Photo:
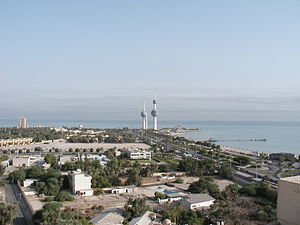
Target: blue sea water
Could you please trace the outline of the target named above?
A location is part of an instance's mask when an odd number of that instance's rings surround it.
[[[275,152],[290,152],[298,155],[300,152],[300,121],[291,122],[293,121],[286,122],[254,121],[159,121],[159,127],[173,127],[180,125],[184,127],[199,128],[200,132],[194,132],[188,133],[184,136],[197,140],[208,139],[210,138],[223,140],[242,139],[259,139],[266,138],[267,142],[256,141],[227,141],[217,142],[218,144],[245,149],[268,153]],[[45,126],[62,127],[60,126],[74,127],[80,125],[90,128],[121,128],[125,127],[134,128],[138,128],[142,125],[140,120],[128,121],[124,120],[120,121],[112,120],[29,120],[28,122],[30,126],[34,126],[41,125]],[[16,120],[2,120],[0,123],[0,127],[9,126],[7,127],[16,126],[17,122]]]

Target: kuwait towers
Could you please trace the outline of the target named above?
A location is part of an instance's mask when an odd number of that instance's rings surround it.
[[[147,130],[148,126],[147,119],[147,113],[145,107],[145,102],[144,104],[144,108],[142,112],[141,111],[142,123],[142,128],[143,130]]]
[[[157,126],[157,119],[158,115],[157,104],[156,96],[155,99],[153,101],[153,111],[152,109],[151,114],[153,118],[153,130],[157,130],[158,129]]]

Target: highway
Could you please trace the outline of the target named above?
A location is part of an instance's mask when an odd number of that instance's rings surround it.
[[[22,196],[20,191],[16,184],[5,184],[5,191],[6,201],[10,204],[14,204],[16,207],[16,217],[13,221],[12,224],[15,225],[33,225],[32,220],[32,214],[26,202]]]

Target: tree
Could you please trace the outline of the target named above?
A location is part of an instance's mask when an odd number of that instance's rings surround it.
[[[4,166],[0,165],[0,176],[2,176],[3,175],[5,170]]]
[[[251,161],[249,157],[245,156],[237,156],[233,158],[233,162],[234,161],[242,166],[245,166],[251,163]]]
[[[72,201],[74,200],[74,197],[67,192],[63,191],[60,191],[54,198],[54,200],[59,202]]]
[[[60,181],[56,178],[50,177],[52,178],[48,178],[45,182],[38,182],[37,185],[37,189],[36,189],[39,194],[43,194],[52,196],[57,194],[59,191],[61,187]]]
[[[134,185],[139,186],[141,185],[142,177],[140,175],[139,171],[136,169],[132,169],[128,171],[128,178],[126,182],[126,185]]]
[[[95,188],[102,188],[111,187],[112,184],[103,176],[96,174],[94,176],[93,174],[92,181],[92,187]]]
[[[150,207],[146,205],[146,200],[141,198],[137,198],[135,199],[129,198],[128,202],[125,204],[124,209],[124,217],[130,220],[133,218],[140,216],[147,211],[150,210]]]
[[[165,199],[168,197],[166,195],[160,192],[155,192],[154,194],[156,199]]]
[[[217,185],[213,183],[213,182],[212,178],[208,177],[200,177],[200,178],[197,182],[191,183],[188,189],[189,192],[194,193],[208,193],[214,197],[218,196],[219,192],[219,189]]]
[[[35,147],[34,150],[36,152],[42,152],[43,151],[41,147]]]
[[[16,213],[15,206],[6,204],[5,202],[0,202],[0,225],[6,225],[11,224],[12,219],[15,217]]]
[[[47,164],[54,165],[52,164],[56,163],[56,156],[52,154],[47,154],[44,158],[44,159]]]
[[[10,173],[9,175],[9,179],[10,183],[16,183],[18,181],[24,181],[26,178],[26,173],[24,169],[21,169]]]
[[[232,169],[227,165],[222,165],[219,170],[219,175],[224,178],[227,179],[232,179],[233,173],[232,174]]]

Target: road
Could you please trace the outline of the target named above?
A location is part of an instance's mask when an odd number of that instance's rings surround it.
[[[26,202],[22,196],[20,191],[16,184],[5,184],[5,191],[6,199],[9,204],[14,204],[16,207],[16,217],[13,221],[13,225],[33,225],[32,220],[32,214]]]

